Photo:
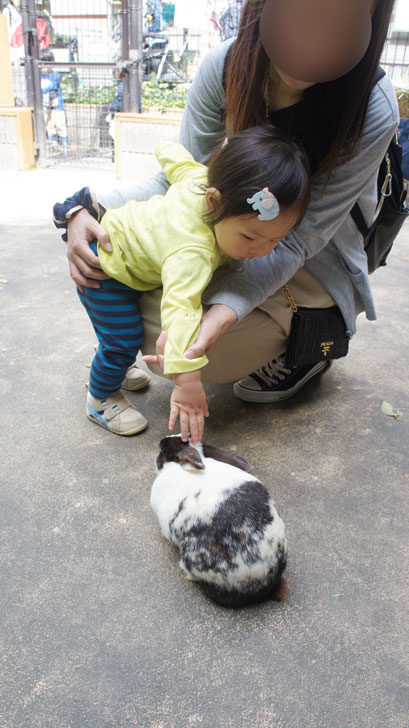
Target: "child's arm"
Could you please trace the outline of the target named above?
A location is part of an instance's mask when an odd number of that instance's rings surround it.
[[[180,429],[183,442],[187,440],[190,431],[192,443],[195,444],[203,438],[204,422],[204,417],[208,416],[208,410],[205,391],[201,382],[201,373],[199,369],[195,371],[187,372],[173,375],[174,387],[170,402],[169,430],[173,430],[178,417],[180,421]]]
[[[208,364],[207,356],[201,356],[191,360],[185,358],[184,353],[196,339],[199,332],[202,310],[201,298],[203,292],[210,280],[213,272],[217,266],[217,254],[214,250],[198,247],[185,247],[167,258],[164,262],[162,269],[163,292],[161,306],[161,314],[162,328],[167,332],[167,339],[165,347],[164,374],[169,375],[197,370]]]
[[[210,247],[186,247],[167,257],[162,268],[163,293],[161,311],[162,325],[164,332],[162,336],[163,350],[155,356],[145,356],[144,361],[160,363],[165,373],[171,376],[175,385],[171,400],[169,426],[172,430],[179,415],[182,437],[187,440],[189,428],[194,444],[203,436],[204,417],[208,416],[208,412],[205,393],[200,380],[200,369],[207,364],[207,357],[203,355],[188,359],[183,354],[196,339],[199,331],[202,313],[201,296],[219,260],[214,249]]]
[[[179,415],[182,440],[187,441],[189,429],[194,444],[203,437],[204,423],[204,417],[209,416],[205,392],[201,383],[201,374],[200,369],[188,372],[178,373],[171,375],[175,385],[171,398],[170,406],[169,429],[173,429]],[[156,343],[156,355],[146,355],[142,357],[145,362],[157,364],[164,370],[164,351],[167,338],[166,332],[162,331]]]
[[[172,431],[179,416],[182,439],[187,442],[189,430],[194,444],[203,437],[204,417],[208,417],[208,412],[205,393],[201,381],[201,369],[207,362],[207,356],[196,357],[193,361],[185,358],[184,353],[190,344],[196,339],[202,314],[201,294],[210,279],[213,267],[211,261],[213,256],[212,251],[184,249],[167,259],[162,270],[163,291],[161,311],[163,328],[167,333],[164,354],[164,371],[171,376],[174,382],[174,389],[171,397],[169,427]]]
[[[193,157],[187,149],[177,142],[168,142],[159,143],[155,149],[155,154],[170,184],[174,184],[178,182],[185,181],[189,179],[195,181],[199,184],[206,184],[207,180],[207,167],[204,165],[195,161]]]

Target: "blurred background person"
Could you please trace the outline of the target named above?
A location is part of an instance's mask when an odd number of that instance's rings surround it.
[[[146,15],[147,25],[147,30],[150,32],[160,32],[162,29],[162,19],[163,11],[162,4],[161,0],[148,0],[147,3]]]
[[[68,137],[64,102],[61,89],[59,73],[51,67],[43,67],[41,70],[41,87],[43,98],[43,104],[48,141],[61,145],[65,155],[68,150]],[[54,54],[47,50],[40,53],[40,60],[47,62],[54,62]]]
[[[10,58],[13,65],[20,65],[20,64],[24,58],[24,45],[21,24],[22,26],[22,20],[20,12],[20,0],[9,0],[8,5],[3,9],[3,14],[6,18],[8,32],[8,36],[10,48]],[[22,32],[17,32],[18,28]]]

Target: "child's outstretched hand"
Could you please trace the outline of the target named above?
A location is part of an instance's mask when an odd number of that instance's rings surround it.
[[[189,431],[190,432],[192,443],[195,444],[203,438],[204,424],[204,418],[209,415],[206,399],[206,395],[202,384],[200,380],[200,370],[190,372],[177,374],[172,376],[174,383],[174,387],[170,403],[170,408],[169,429],[172,431],[179,416],[182,440],[187,442]]]

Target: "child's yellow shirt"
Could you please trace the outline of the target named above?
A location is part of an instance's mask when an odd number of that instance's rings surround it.
[[[154,152],[171,185],[165,195],[156,195],[144,202],[131,201],[122,207],[106,211],[100,223],[109,234],[113,252],[107,252],[98,244],[98,253],[102,268],[109,276],[139,291],[150,290],[163,285],[161,311],[162,327],[168,335],[165,351],[165,374],[193,371],[204,366],[208,361],[205,355],[189,360],[184,357],[184,352],[197,339],[202,313],[201,296],[209,282],[215,269],[228,262],[229,258],[217,246],[212,228],[202,220],[206,210],[204,188],[207,184],[207,167],[195,161],[189,152],[180,144],[166,142],[159,145]]]

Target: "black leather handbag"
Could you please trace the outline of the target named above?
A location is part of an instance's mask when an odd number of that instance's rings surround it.
[[[287,285],[282,288],[291,306],[293,313],[291,328],[287,343],[285,358],[285,366],[292,367],[313,364],[323,360],[332,360],[346,356],[348,352],[349,342],[343,317],[338,307],[334,306],[327,308],[314,308],[298,307]]]

